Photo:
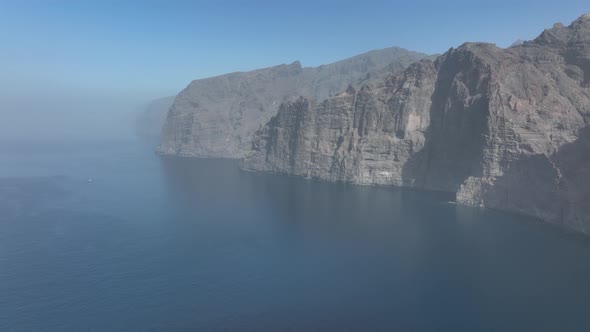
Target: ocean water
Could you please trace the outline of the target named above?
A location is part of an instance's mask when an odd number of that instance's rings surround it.
[[[454,331],[590,331],[590,240],[526,217],[450,204],[447,195],[382,187],[366,187],[309,181],[291,177],[241,172],[234,161],[158,158],[147,143],[132,139],[109,142],[84,141],[6,142],[0,143],[0,331]]]

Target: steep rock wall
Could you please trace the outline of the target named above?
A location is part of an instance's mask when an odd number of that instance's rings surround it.
[[[395,47],[386,49],[373,51],[334,63],[317,67],[303,68],[299,62],[246,72],[235,73],[194,81],[177,96],[168,114],[162,133],[158,152],[162,154],[201,157],[241,158],[249,150],[254,133],[276,114],[280,104],[290,98],[302,95],[315,100],[322,100],[344,90],[350,84],[366,84],[380,80],[382,76],[392,72],[399,72],[412,63],[427,56]]]
[[[588,131],[590,119],[590,16],[584,15],[567,27],[559,24],[545,31],[534,41],[506,49],[483,43],[467,43],[456,49],[452,49],[434,61],[425,60],[412,65],[402,73],[388,77],[382,84],[358,89],[350,88],[345,92],[316,105],[313,101],[303,98],[282,105],[278,113],[255,135],[251,151],[242,162],[242,168],[290,174],[333,181],[345,181],[354,183],[405,186],[456,193],[457,201],[462,204],[484,206],[528,214],[584,232],[590,232],[589,191],[590,184]]]

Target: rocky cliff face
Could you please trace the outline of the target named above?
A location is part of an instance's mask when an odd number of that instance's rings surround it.
[[[374,51],[331,64],[313,68],[303,68],[299,62],[248,72],[236,73],[194,81],[177,96],[167,116],[158,151],[163,154],[204,157],[240,158],[250,149],[254,132],[265,124],[277,111],[280,104],[292,97],[303,95],[311,99],[323,100],[345,89],[350,84],[367,83],[382,79],[381,75],[402,70],[415,61],[426,57],[426,55],[397,48],[391,48],[382,50]]]
[[[348,90],[319,104],[304,98],[283,104],[276,115],[254,136],[251,153],[241,162],[244,169],[293,174],[310,178],[357,183],[403,186],[456,193],[457,201],[462,204],[484,206],[528,214],[590,234],[590,15],[584,15],[567,27],[557,24],[532,41],[506,49],[480,43],[468,43],[449,51],[434,61],[424,60],[412,65],[401,73],[389,77],[380,85]]]

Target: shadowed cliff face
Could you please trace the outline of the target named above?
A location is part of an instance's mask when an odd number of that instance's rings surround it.
[[[588,223],[588,217],[590,214],[590,129],[588,126],[580,130],[578,139],[574,142],[563,145],[556,153],[555,158],[561,173],[560,183],[560,200],[564,206],[560,211],[562,214],[560,219],[570,227],[582,230],[587,233],[590,233],[590,223]]]
[[[350,84],[367,84],[381,81],[386,74],[403,70],[412,63],[427,56],[397,48],[390,48],[370,52],[331,64],[312,68],[302,68],[300,62],[247,72],[230,74],[194,81],[177,96],[167,116],[161,138],[161,144],[158,151],[163,154],[204,157],[241,158],[250,149],[254,132],[259,129],[275,115],[281,103],[301,95],[317,100],[323,100],[344,90]]]
[[[590,154],[586,129],[590,121],[590,16],[584,15],[567,27],[557,24],[533,41],[506,49],[480,43],[468,43],[450,50],[435,61],[424,60],[372,87],[352,88],[315,106],[304,99],[282,105],[277,116],[257,132],[251,152],[241,163],[245,169],[271,171],[327,180],[369,184],[405,186],[456,193],[458,203],[484,206],[528,214],[581,231],[590,232],[590,213],[581,201],[588,201],[587,187],[590,183],[587,158]]]

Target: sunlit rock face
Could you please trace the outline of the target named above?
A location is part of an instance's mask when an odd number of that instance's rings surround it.
[[[440,56],[435,61],[423,60],[408,67],[405,71],[388,76],[380,83],[349,89],[322,102],[303,97],[281,104],[278,113],[253,137],[251,150],[242,162],[244,169],[291,174],[310,178],[366,184],[403,186],[456,193],[457,203],[502,209],[531,215],[590,234],[590,16],[584,15],[567,27],[557,24],[532,41],[506,49],[483,43],[467,43]]]
[[[250,149],[255,131],[261,128],[272,116],[276,115],[280,104],[289,99],[302,95],[313,100],[323,100],[344,90],[349,85],[368,84],[375,81],[381,81],[387,74],[401,71],[417,60],[424,59],[426,55],[394,47],[370,52],[334,63],[317,67],[304,67],[298,62],[247,72],[233,73],[221,76],[194,81],[177,96],[167,115],[158,152],[164,154],[185,156],[204,157],[241,158]]]

